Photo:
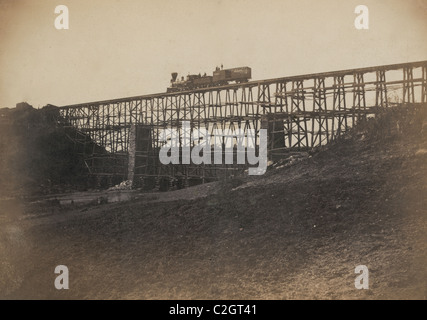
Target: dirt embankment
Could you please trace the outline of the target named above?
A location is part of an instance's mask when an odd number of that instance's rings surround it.
[[[378,118],[362,123],[349,134],[311,156],[289,166],[269,171],[263,176],[237,180],[227,183],[213,183],[199,190],[201,197],[197,197],[198,187],[179,191],[180,197],[171,192],[126,202],[65,209],[56,204],[40,206],[9,202],[1,207],[0,216],[3,220],[0,230],[2,263],[0,267],[0,297],[5,298],[43,298],[66,299],[72,298],[173,299],[427,299],[427,211],[426,200],[427,172],[427,107],[392,108]],[[54,267],[61,264],[67,265],[70,271],[70,289],[59,291],[54,288]],[[366,265],[369,270],[369,290],[359,290],[354,287],[357,265]],[[208,187],[216,192],[206,192]]]
[[[2,197],[13,196],[39,194],[81,189],[84,185],[84,174],[86,170],[74,144],[70,139],[75,133],[74,129],[58,126],[59,113],[58,108],[49,105],[41,109],[34,109],[30,105],[23,103],[13,109],[0,109],[0,191]]]

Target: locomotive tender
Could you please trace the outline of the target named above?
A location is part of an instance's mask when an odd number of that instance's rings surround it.
[[[251,67],[241,67],[229,69],[224,69],[217,67],[212,76],[205,75],[188,75],[185,80],[182,76],[181,80],[177,79],[178,74],[176,72],[172,73],[171,86],[167,88],[167,92],[176,92],[190,90],[200,88],[204,88],[217,86],[226,85],[233,81],[236,83],[241,83],[248,82],[251,77]]]

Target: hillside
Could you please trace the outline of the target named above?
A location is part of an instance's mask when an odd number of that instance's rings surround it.
[[[2,201],[0,208],[0,255],[5,258],[0,263],[0,298],[109,299],[427,299],[427,208],[426,204],[427,168],[427,106],[393,107],[377,118],[366,121],[334,143],[290,164],[283,163],[262,176],[209,184],[173,192],[147,194],[131,201],[82,206],[61,206],[56,202],[38,202],[26,203],[16,200]],[[57,291],[53,286],[55,265],[67,265],[70,270],[70,290]],[[355,268],[359,265],[366,265],[370,273],[370,290],[358,290],[354,288]]]
[[[41,109],[36,109],[25,103],[20,103],[17,108],[10,109],[6,108],[0,109],[0,192],[3,197],[37,195],[68,190],[76,190],[85,188],[84,176],[87,171],[81,158],[78,154],[79,151],[69,137],[73,137],[75,133],[74,129],[57,125],[59,114],[58,108],[50,105],[46,106]]]

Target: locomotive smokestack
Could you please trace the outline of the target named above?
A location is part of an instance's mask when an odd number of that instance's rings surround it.
[[[171,82],[175,82],[177,78],[178,73],[174,72],[172,73],[171,74],[172,78]]]

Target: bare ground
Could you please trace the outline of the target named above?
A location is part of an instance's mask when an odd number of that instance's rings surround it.
[[[174,192],[141,195],[134,200],[96,205],[62,206],[55,202],[33,202],[17,199],[5,199],[0,202],[0,299],[200,299],[427,299],[427,208],[426,204],[427,168],[427,115],[425,108],[415,112],[407,110],[392,112],[381,120],[370,123],[326,148],[290,165],[269,171],[266,175],[204,185]],[[70,272],[70,290],[56,290],[54,286],[56,265],[66,265]],[[355,268],[365,264],[369,270],[369,290],[355,290]]]

